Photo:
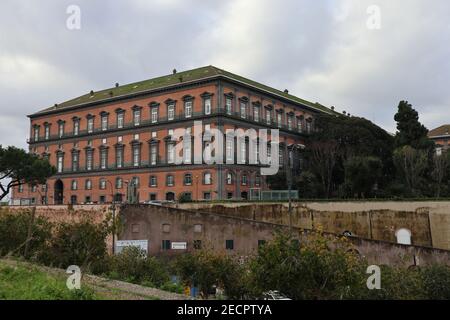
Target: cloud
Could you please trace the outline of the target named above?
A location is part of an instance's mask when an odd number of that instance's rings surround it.
[[[286,0],[279,1],[255,0],[204,1],[200,0],[135,0],[114,2],[81,0],[44,0],[37,2],[22,0],[3,0],[0,15],[0,88],[2,116],[0,122],[1,143],[26,147],[25,141],[29,133],[29,122],[25,115],[87,92],[112,86],[117,82],[123,84],[170,73],[173,68],[182,70],[211,64],[281,89],[287,88],[293,94],[368,118],[391,131],[396,130],[393,118],[398,101],[408,99],[418,110],[424,123],[430,128],[440,125],[450,116],[450,94],[446,87],[450,80],[449,46],[450,30],[447,15],[450,10],[450,2],[443,0],[428,2],[417,0],[344,0],[340,1]],[[82,13],[81,30],[71,31],[66,28],[66,8],[73,3],[79,5]],[[381,10],[381,30],[369,30],[366,26],[368,5],[378,5]]]

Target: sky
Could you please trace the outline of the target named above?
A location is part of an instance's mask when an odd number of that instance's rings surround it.
[[[370,0],[221,0],[119,0],[115,1],[85,0],[1,0],[0,12],[0,144],[27,148],[26,141],[29,135],[29,120],[26,115],[89,92],[111,87],[116,83],[124,84],[168,74],[175,68],[179,71],[209,65],[216,66],[282,90],[289,89],[291,94],[369,119],[390,132],[395,133],[394,115],[400,100],[408,100],[419,112],[421,121],[430,129],[450,122],[450,0]],[[80,9],[80,16],[74,16],[73,5]]]

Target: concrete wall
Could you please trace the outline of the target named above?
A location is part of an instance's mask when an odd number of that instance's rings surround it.
[[[424,202],[307,202],[294,204],[292,218],[293,225],[304,228],[309,228],[321,226],[326,232],[341,234],[345,231],[349,231],[354,235],[370,239],[396,242],[395,232],[402,227],[412,231],[412,244],[450,250],[450,202],[446,201],[440,202],[436,201]],[[206,212],[213,212],[261,221],[285,224],[289,224],[288,204],[268,203],[263,204],[257,203],[224,203],[220,204],[214,203],[196,203],[194,204],[178,204],[179,208],[200,210]]]
[[[225,250],[225,240],[234,240],[234,249],[228,252],[244,255],[248,255],[256,251],[258,247],[258,240],[271,240],[276,229],[286,232],[290,229],[285,225],[264,222],[217,214],[147,205],[123,206],[121,213],[124,223],[124,229],[118,239],[127,240],[149,240],[149,245],[148,249],[150,254],[155,255],[163,253],[174,254],[185,251],[167,250],[162,250],[162,240],[169,240],[173,242],[187,242],[188,251],[193,250],[194,240],[201,240],[203,247],[207,246],[217,251]],[[381,265],[401,265],[406,266],[431,264],[437,262],[450,265],[450,252],[442,250],[418,246],[407,246],[381,241],[370,240],[361,238],[349,237],[355,249],[371,263]],[[307,240],[311,232],[298,228],[294,228],[294,232],[299,235],[301,241]],[[203,225],[200,233],[195,233],[195,225]],[[328,238],[336,236],[327,233]],[[169,226],[165,230],[164,225]]]

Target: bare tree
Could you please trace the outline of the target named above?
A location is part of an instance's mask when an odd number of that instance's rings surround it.
[[[443,180],[449,164],[448,162],[448,158],[446,153],[442,154],[443,155],[434,154],[433,159],[433,166],[432,177],[437,184],[436,195],[437,199],[438,198],[440,197],[441,189],[442,182]]]
[[[328,198],[330,197],[333,178],[333,172],[336,165],[338,153],[338,146],[337,142],[333,141],[318,141],[312,143],[310,147],[311,152],[312,156],[312,166],[319,176],[326,196]]]

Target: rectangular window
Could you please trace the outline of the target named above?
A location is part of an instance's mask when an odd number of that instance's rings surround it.
[[[79,157],[78,152],[77,154],[76,152],[72,154],[72,171],[74,172],[78,171],[79,167]]]
[[[206,185],[210,185],[212,184],[212,180],[211,173],[205,173],[204,178],[204,184]]]
[[[57,160],[57,171],[58,173],[62,173],[63,171],[63,162],[64,158],[63,155],[58,155]]]
[[[166,178],[166,185],[169,186],[174,186],[174,176],[172,175],[168,175]]]
[[[227,138],[226,143],[226,161],[229,162],[234,160],[234,153],[233,151],[234,143],[233,139]]]
[[[267,109],[266,112],[266,123],[269,125],[271,125],[271,110]]]
[[[63,123],[59,123],[59,128],[58,130],[59,136],[61,139],[64,135],[64,123],[62,122]]]
[[[102,149],[100,152],[100,161],[101,169],[107,169],[107,151],[106,149]]]
[[[156,165],[157,163],[157,154],[158,150],[157,149],[157,145],[153,145],[151,146],[151,150],[150,161],[151,165]]]
[[[193,245],[194,249],[199,250],[202,248],[202,241],[200,240],[194,240]]]
[[[171,241],[169,240],[162,240],[162,250],[166,251],[171,249]]]
[[[282,124],[282,116],[281,112],[278,112],[277,115],[277,122],[278,128],[281,128]]]
[[[226,104],[225,102],[226,108],[226,113],[230,115],[232,114],[232,99],[230,98],[226,98]]]
[[[122,178],[117,178],[116,181],[116,186],[115,184],[116,189],[122,189],[123,185],[123,181]]]
[[[124,127],[124,113],[122,112],[117,114],[117,128],[121,129],[122,128]]]
[[[169,104],[168,107],[168,118],[169,122],[170,120],[174,120],[175,116],[175,105],[173,104]]]
[[[157,177],[155,176],[151,176],[150,179],[150,187],[157,187]]]
[[[184,163],[186,164],[190,164],[191,162],[192,153],[191,152],[191,142],[189,138],[184,144],[183,151],[184,159]]]
[[[90,150],[88,152],[87,150],[86,157],[86,170],[90,171],[91,170],[93,169],[93,152],[94,151]]]
[[[210,115],[211,113],[211,98],[206,98],[204,101],[204,109],[205,115]]]
[[[141,121],[141,111],[139,110],[134,110],[133,115],[133,122],[135,126],[139,126]]]
[[[89,118],[87,121],[87,129],[88,133],[93,133],[94,129],[94,118]]]
[[[226,240],[226,250],[233,250],[234,248],[234,240]]]
[[[168,144],[168,162],[169,164],[173,164],[175,161],[175,148],[174,144],[170,143],[172,144]]]
[[[77,119],[77,121],[74,121],[74,127],[73,134],[74,136],[78,136],[79,134],[80,127],[80,123]]]
[[[116,151],[116,167],[118,168],[122,168],[123,166],[123,148],[117,148]]]
[[[303,121],[302,119],[298,119],[298,130],[299,132],[303,132]]]
[[[253,120],[257,122],[259,122],[260,114],[260,110],[259,106],[254,106],[254,118]]]
[[[39,127],[36,126],[34,129],[34,140],[35,142],[39,141]]]
[[[102,131],[104,131],[108,130],[108,116],[102,116],[101,121],[101,125]]]
[[[50,137],[50,126],[48,125],[46,126],[45,127],[45,140],[48,140]]]
[[[151,119],[152,123],[157,123],[158,121],[158,109],[157,107],[153,107],[151,111]]]
[[[140,147],[138,146],[134,146],[133,149],[133,166],[136,167],[140,166]]]
[[[245,164],[246,162],[246,144],[245,142],[241,142],[240,147],[240,163]]]
[[[309,135],[311,132],[311,123],[312,122],[308,121],[306,123],[306,130]]]
[[[244,120],[247,116],[247,107],[245,102],[241,101],[240,104],[240,110],[241,118],[244,118]]]
[[[189,118],[192,117],[192,110],[193,102],[191,101],[186,101],[185,104],[185,118]]]
[[[287,122],[288,126],[288,129],[291,130],[292,130],[292,116],[288,116],[288,124]]]

